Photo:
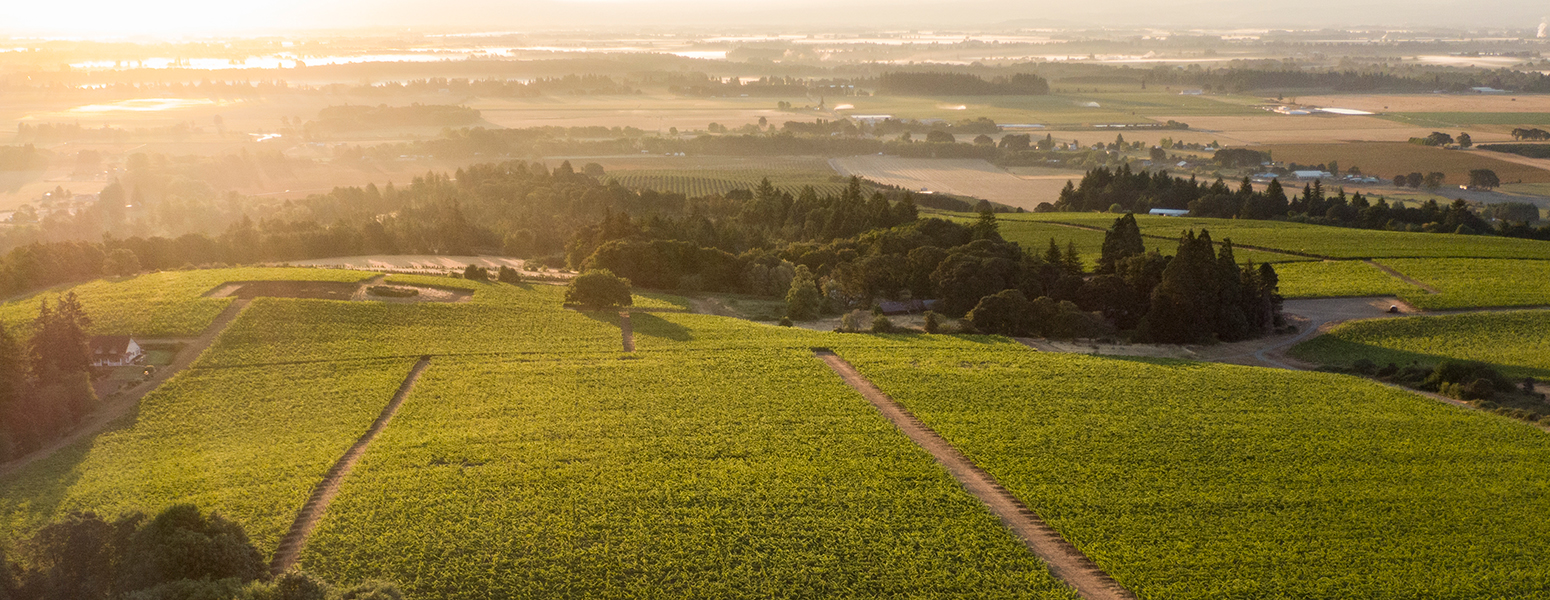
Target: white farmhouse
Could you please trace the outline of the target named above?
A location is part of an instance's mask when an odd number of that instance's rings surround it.
[[[90,347],[92,364],[99,367],[110,366],[123,366],[133,364],[143,357],[143,350],[137,342],[128,336],[96,336],[91,339]]]

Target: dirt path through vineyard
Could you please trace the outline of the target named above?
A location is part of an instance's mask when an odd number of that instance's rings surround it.
[[[974,464],[962,453],[860,374],[846,361],[829,350],[819,350],[814,353],[844,379],[846,383],[859,392],[912,441],[928,452],[970,493],[978,499],[1037,556],[1047,564],[1052,574],[1074,588],[1084,598],[1090,600],[1119,600],[1136,598],[1133,594],[1121,586],[1004,488],[989,474]]]
[[[281,574],[294,565],[310,534],[325,513],[329,505],[338,492],[339,485],[359,460],[375,437],[387,426],[411,391],[420,376],[430,363],[432,357],[424,356],[415,364],[393,397],[373,424],[340,458],[317,485],[308,500],[299,511],[294,522],[279,544],[271,563],[271,571],[275,574]]]

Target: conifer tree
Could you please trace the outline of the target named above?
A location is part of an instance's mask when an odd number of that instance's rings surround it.
[[[1097,272],[1103,274],[1114,273],[1118,262],[1126,258],[1143,254],[1145,250],[1144,243],[1134,214],[1128,213],[1117,218],[1105,236],[1101,251]]]

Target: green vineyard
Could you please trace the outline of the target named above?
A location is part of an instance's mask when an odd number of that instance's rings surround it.
[[[634,189],[647,189],[684,194],[690,197],[713,195],[723,195],[734,190],[754,190],[763,178],[768,178],[777,189],[796,195],[803,187],[812,186],[818,195],[839,195],[846,185],[843,179],[830,172],[746,169],[731,170],[677,171],[658,170],[618,171],[609,173],[607,177],[619,182],[623,186]]]

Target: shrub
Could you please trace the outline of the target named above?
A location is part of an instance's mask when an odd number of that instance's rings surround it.
[[[941,319],[939,315],[933,311],[928,310],[924,314],[924,329],[927,334],[935,334],[940,333],[942,328]]]
[[[1019,290],[1009,289],[984,297],[966,315],[964,321],[972,324],[976,330],[985,333],[1018,336],[1028,335],[1031,329],[1029,316],[1032,311],[1032,304]]]
[[[1352,365],[1352,370],[1363,375],[1372,375],[1376,373],[1377,369],[1377,365],[1369,359],[1363,358],[1355,361]]]
[[[794,275],[786,295],[787,315],[793,320],[811,320],[815,318],[822,306],[822,295],[816,285],[815,279],[806,265],[798,265],[795,270]]]
[[[896,330],[890,319],[884,315],[880,314],[875,314],[871,322],[871,331],[874,333],[891,333]]]
[[[133,275],[141,270],[140,262],[134,252],[126,248],[118,248],[109,253],[104,262],[104,269],[109,275],[122,276]]]
[[[1482,378],[1461,386],[1457,386],[1460,399],[1469,400],[1488,400],[1492,398],[1496,391],[1494,382],[1488,379]]]
[[[842,316],[839,331],[846,333],[856,333],[861,331],[861,323],[865,322],[868,316],[866,312],[858,309],[848,312]]]
[[[587,271],[572,279],[566,290],[564,300],[565,304],[600,309],[631,306],[632,302],[630,284],[629,280],[619,277],[610,271],[605,269]]]
[[[297,570],[290,570],[273,580],[272,600],[327,600],[329,588],[326,583],[303,571]]]
[[[1399,367],[1396,364],[1392,362],[1377,370],[1376,375],[1384,378],[1391,377],[1400,371]]]
[[[782,316],[779,321],[779,325],[785,327],[792,327],[793,323],[792,319],[788,316]]]
[[[378,581],[366,581],[342,592],[339,600],[402,600],[403,594],[396,586],[390,583]]]
[[[485,282],[489,282],[490,275],[488,270],[481,266],[470,264],[465,267],[462,275],[464,279]]]
[[[1436,365],[1432,371],[1423,382],[1422,389],[1440,390],[1443,383],[1448,383],[1460,385],[1469,384],[1482,379],[1487,380],[1493,387],[1503,390],[1510,389],[1511,385],[1500,373],[1490,366],[1483,363],[1467,361],[1445,360]]]
[[[506,266],[501,266],[498,272],[497,281],[504,283],[513,284],[520,283],[522,279],[521,273],[516,269]]]

